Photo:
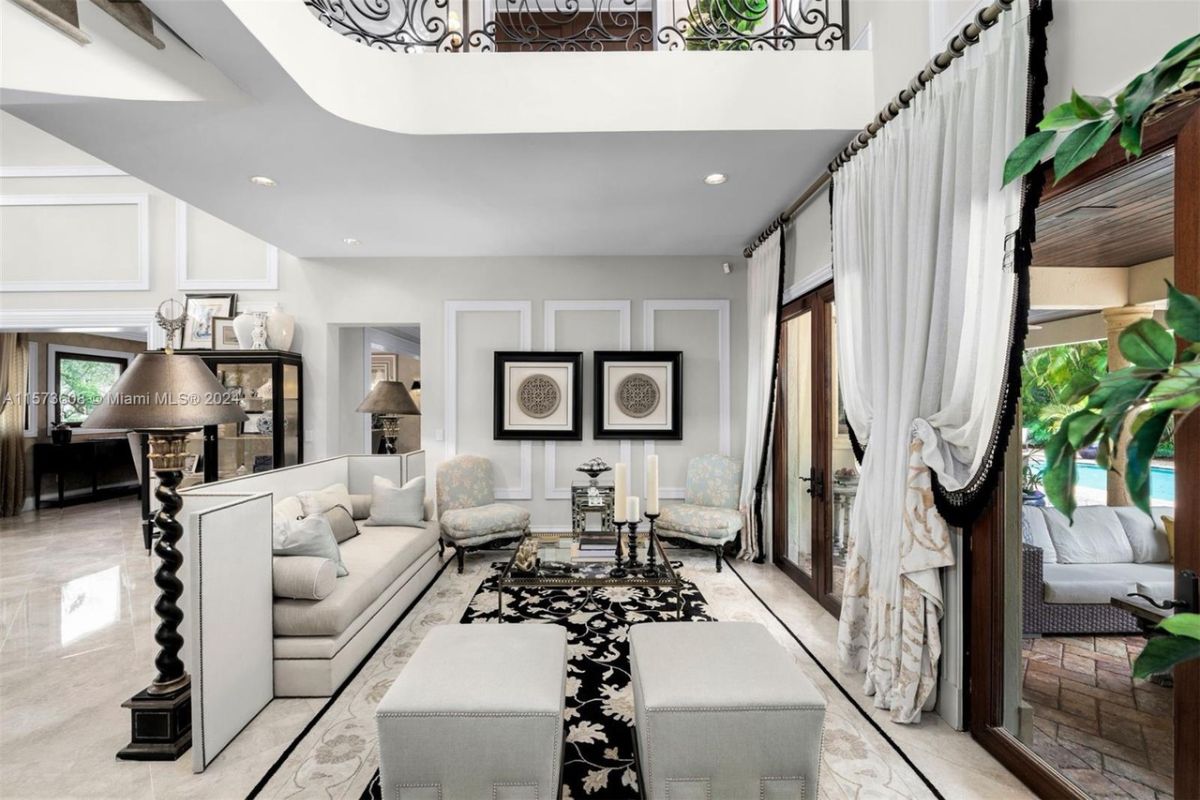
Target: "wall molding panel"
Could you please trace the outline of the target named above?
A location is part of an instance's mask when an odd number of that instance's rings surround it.
[[[730,301],[726,299],[701,299],[691,300],[682,299],[678,300],[646,300],[643,304],[643,337],[644,349],[655,350],[655,315],[661,311],[693,311],[714,313],[717,330],[718,352],[718,446],[720,454],[731,456],[732,427],[731,408],[731,356]],[[660,486],[660,499],[685,499],[686,488]],[[648,456],[655,452],[655,440],[645,440],[644,451]],[[643,469],[643,495],[645,492],[645,475]]]
[[[37,165],[0,167],[0,179],[11,178],[55,178],[62,177],[67,178],[90,177],[124,177],[128,174],[118,168],[107,165],[99,164],[97,165]]]
[[[619,350],[629,350],[631,346],[631,300],[548,300],[543,302],[543,339],[544,349],[552,351],[556,349],[556,327],[557,315],[561,312],[579,312],[594,311],[618,313]],[[570,487],[558,487],[556,479],[557,442],[547,440],[544,444],[543,462],[544,476],[544,498],[550,500],[570,500]],[[631,440],[621,440],[619,444],[621,461],[631,463],[632,444]]]
[[[154,322],[156,308],[124,309],[94,308],[74,308],[70,309],[6,309],[0,319],[0,330],[39,331],[72,330],[109,327],[130,328],[144,328],[147,332],[147,349],[161,348],[164,344],[165,332]]]
[[[468,301],[444,301],[444,353],[445,375],[444,383],[445,411],[445,437],[444,452],[447,459],[458,453],[458,318],[460,314],[475,312],[510,312],[519,314],[520,350],[532,350],[532,302],[527,300],[472,300]],[[532,500],[532,441],[522,441],[520,445],[520,484],[515,487],[496,487],[496,499]]]
[[[145,193],[133,194],[68,194],[0,195],[0,207],[73,206],[103,206],[132,205],[137,208],[137,278],[122,280],[0,281],[0,292],[66,292],[89,291],[148,291],[150,287],[150,256],[149,196]]]
[[[176,284],[178,290],[210,291],[227,290],[278,290],[278,270],[279,252],[276,246],[264,243],[265,249],[265,271],[262,278],[210,279],[190,278],[188,270],[189,263],[188,250],[188,217],[189,205],[178,198],[175,202],[175,262]]]

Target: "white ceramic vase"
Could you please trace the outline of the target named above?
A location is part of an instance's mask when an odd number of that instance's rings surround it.
[[[256,314],[249,312],[243,312],[236,316],[232,324],[238,343],[240,349],[247,350],[251,349],[253,345],[253,335],[258,322]]]
[[[293,342],[295,321],[293,316],[282,310],[277,304],[266,316],[266,325],[269,344],[272,349],[289,351]]]

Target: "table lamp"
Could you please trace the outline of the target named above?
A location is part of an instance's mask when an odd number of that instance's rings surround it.
[[[392,454],[396,453],[395,440],[399,432],[399,416],[419,416],[421,411],[403,383],[391,380],[379,380],[357,408],[357,412],[378,415],[383,433],[382,443],[383,453]]]
[[[176,546],[182,534],[182,525],[175,519],[183,504],[177,490],[184,474],[187,435],[208,425],[243,422],[248,418],[199,356],[168,353],[139,354],[82,424],[82,428],[129,429],[148,435],[149,464],[160,482],[155,495],[162,505],[153,520],[161,535],[154,550],[161,561],[153,579],[161,591],[154,608],[161,621],[154,635],[160,649],[155,661],[157,674],[151,684],[122,705],[132,713],[132,739],[117,755],[126,760],[175,760],[191,746],[191,711],[190,678],[179,655],[184,639],[178,631],[184,614],[177,604],[184,589],[176,574],[184,559]]]

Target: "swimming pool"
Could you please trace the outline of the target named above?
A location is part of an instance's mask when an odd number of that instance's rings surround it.
[[[1175,502],[1175,472],[1173,467],[1152,466],[1150,481],[1152,502],[1156,501]],[[1105,490],[1107,486],[1106,470],[1095,463],[1085,462],[1076,462],[1076,482],[1078,487],[1101,490]]]

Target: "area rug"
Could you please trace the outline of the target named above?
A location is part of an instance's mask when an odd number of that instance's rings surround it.
[[[564,727],[563,798],[640,798],[638,772],[634,754],[634,703],[630,673],[628,631],[632,624],[675,618],[676,599],[673,592],[648,588],[606,587],[595,589],[571,588],[509,590],[505,596],[504,623],[557,624],[566,628],[568,640],[568,665]],[[496,583],[504,563],[496,562],[479,587],[459,622],[496,624],[499,611]],[[695,585],[687,581],[682,592],[682,619],[694,621],[712,621],[705,599]],[[361,800],[381,800],[379,773],[377,769]]]

